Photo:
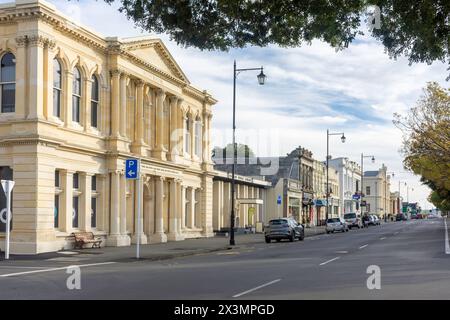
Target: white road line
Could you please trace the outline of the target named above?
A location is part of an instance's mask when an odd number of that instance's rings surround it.
[[[332,259],[331,259],[320,264],[320,266],[325,265],[331,262],[339,259],[341,257],[336,257]]]
[[[20,272],[16,273],[4,274],[0,275],[0,277],[10,277],[23,275],[39,273],[49,272],[67,269],[69,267],[74,267],[72,266],[81,267],[87,267],[94,266],[107,265],[117,263],[115,262],[106,262],[102,263],[98,263],[79,265],[74,265],[63,267],[45,269],[30,271]]]
[[[236,298],[244,295],[257,290],[267,286],[271,285],[280,281],[281,281],[281,279],[277,279],[275,280],[274,280],[259,286],[243,292],[235,295],[234,294],[233,298]]]
[[[445,233],[445,252],[446,254],[450,254],[450,248],[448,232],[447,224],[446,220],[448,219],[444,219]]]
[[[380,240],[382,240],[386,239],[386,237],[381,237]]]
[[[360,246],[359,249],[362,249],[368,246],[368,244],[367,244]]]
[[[347,251],[336,251],[335,253],[343,254],[347,254],[349,252]]]

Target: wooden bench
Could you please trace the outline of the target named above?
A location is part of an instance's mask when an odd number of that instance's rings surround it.
[[[73,232],[72,235],[74,236],[75,240],[75,249],[80,248],[78,249],[82,249],[84,244],[92,244],[92,248],[96,248],[94,247],[100,248],[100,245],[102,241],[102,239],[98,237],[95,237],[93,233],[91,232]]]

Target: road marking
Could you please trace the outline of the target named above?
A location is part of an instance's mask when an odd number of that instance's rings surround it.
[[[335,253],[343,254],[347,254],[349,252],[347,251],[336,251]]]
[[[368,246],[368,244],[367,244],[360,246],[359,249],[362,249]]]
[[[446,220],[448,219],[444,219],[445,233],[445,252],[446,254],[450,254],[450,248],[448,232],[447,224]]]
[[[331,262],[339,259],[341,257],[336,257],[332,259],[331,259],[320,264],[320,266],[325,265]]]
[[[98,263],[79,265],[75,265],[63,267],[45,269],[30,271],[20,272],[16,273],[4,274],[0,275],[0,277],[10,277],[24,275],[30,274],[41,273],[56,271],[67,269],[69,267],[74,267],[72,266],[81,267],[87,267],[94,266],[107,265],[117,263],[115,262],[105,262],[103,263]]]
[[[386,239],[386,237],[381,237],[380,240],[382,240]]]
[[[277,279],[275,280],[274,280],[259,286],[246,291],[240,293],[233,296],[233,298],[236,298],[244,295],[257,290],[267,286],[271,285],[280,281],[281,281],[281,279]]]
[[[400,232],[395,232],[394,235],[396,235]]]

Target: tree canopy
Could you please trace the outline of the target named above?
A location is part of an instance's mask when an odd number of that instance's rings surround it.
[[[275,44],[284,47],[297,47],[316,39],[324,41],[337,49],[346,48],[362,31],[361,25],[377,17],[368,14],[368,8],[379,8],[380,24],[370,30],[372,36],[381,41],[389,55],[394,58],[403,55],[407,56],[410,63],[417,62],[449,61],[449,22],[450,2],[446,0],[403,1],[395,0],[305,0],[299,1],[283,0],[109,0],[103,0],[108,3],[120,2],[120,10],[139,27],[149,32],[166,33],[180,45],[210,50],[227,50],[231,48],[241,48],[247,46],[264,46]]]
[[[216,146],[213,150],[212,157],[218,159],[222,158],[223,159],[232,158],[233,156],[233,144],[229,143],[224,148]],[[256,156],[249,146],[244,144],[236,143],[236,150],[237,158],[252,158]]]
[[[405,168],[410,170],[422,177],[422,181],[434,191],[430,200],[434,200],[434,204],[448,202],[450,201],[450,96],[450,89],[443,89],[438,84],[433,82],[428,84],[423,95],[415,107],[411,108],[405,116],[395,114],[394,124],[402,130],[404,134],[403,148],[402,151],[404,155],[404,164]]]

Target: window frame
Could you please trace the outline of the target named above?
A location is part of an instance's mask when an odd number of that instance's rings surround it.
[[[191,129],[190,126],[191,126],[190,122],[190,118],[188,116],[183,120],[185,121],[184,126],[185,127],[184,134],[184,148],[185,153],[190,154],[191,152],[191,138],[190,134]]]
[[[99,121],[98,117],[99,113],[98,114],[100,102],[100,84],[98,76],[94,74],[91,79],[92,83],[91,84],[91,93],[90,110],[91,114],[90,121],[90,126],[94,128],[98,129]],[[93,115],[94,105],[95,107],[95,124]],[[94,95],[94,88],[96,89],[95,92],[95,98]]]
[[[83,91],[82,88],[82,74],[78,66],[77,66],[73,69],[72,90],[72,122],[74,122],[80,124],[81,122],[81,104]],[[76,85],[75,87],[75,85],[78,81],[79,92],[75,92]],[[76,77],[76,73],[80,77],[78,78]],[[76,107],[75,109],[75,101],[77,102]],[[76,118],[77,120],[74,119]]]
[[[15,113],[16,101],[15,97],[16,93],[16,58],[15,54],[10,51],[4,51],[0,56],[0,114]],[[3,59],[8,55],[10,55],[14,58],[12,58],[14,65],[14,80],[12,81],[2,81],[2,72],[3,68],[1,65],[3,61]],[[14,96],[14,102],[12,111],[4,111],[3,100],[3,89],[5,85],[13,85],[14,89],[13,88],[14,92],[13,98]]]
[[[198,158],[200,158],[202,157],[202,136],[203,126],[202,122],[200,118],[197,118],[194,123],[194,143],[195,141],[194,150],[195,148],[194,153]]]
[[[53,82],[52,86],[53,90],[53,116],[58,118],[61,119],[62,101],[62,91],[64,78],[63,75],[63,71],[61,63],[58,58],[54,58],[53,61]],[[55,86],[55,65],[56,63],[59,67],[59,74],[60,76],[59,87]],[[58,103],[56,106],[55,103],[55,91],[58,95]]]

